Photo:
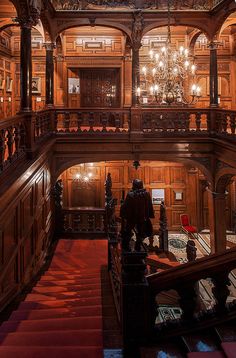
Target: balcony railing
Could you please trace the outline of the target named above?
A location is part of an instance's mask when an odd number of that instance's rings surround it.
[[[210,138],[210,137],[226,139],[235,143],[236,137],[236,111],[232,110],[217,109],[185,108],[155,108],[135,107],[130,109],[121,109],[99,108],[93,109],[89,108],[77,109],[49,109],[34,113],[19,114],[14,117],[8,118],[0,122],[0,172],[9,167],[12,163],[16,163],[17,159],[27,156],[31,158],[35,157],[42,147],[42,143],[53,137],[68,138],[72,136],[101,139],[106,137],[121,138],[131,141],[138,136],[139,140],[151,140],[154,138],[166,137],[178,140],[180,138]]]

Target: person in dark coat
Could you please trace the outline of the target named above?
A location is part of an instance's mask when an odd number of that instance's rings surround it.
[[[154,218],[154,212],[152,203],[150,195],[143,187],[143,182],[138,179],[134,179],[133,182],[132,189],[127,195],[121,207],[120,212],[120,216],[122,219],[122,227],[121,231],[122,241],[122,246],[124,250],[129,250],[129,245],[132,235],[132,231],[135,231],[136,237],[136,242],[135,249],[139,251],[141,247],[141,244],[144,238],[152,235],[152,224],[149,218]]]

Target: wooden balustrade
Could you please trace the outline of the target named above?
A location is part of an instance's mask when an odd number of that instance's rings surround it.
[[[24,116],[20,115],[13,117],[9,118],[0,122],[0,172],[7,167],[18,158],[24,154],[25,144],[25,135]]]
[[[64,224],[64,232],[72,234],[76,233],[85,233],[102,234],[106,234],[105,213],[105,209],[101,208],[89,207],[75,207],[73,208],[63,208]]]
[[[127,132],[128,130],[130,119],[130,111],[125,109],[103,109],[105,108],[97,109],[87,109],[85,108],[81,109],[68,109],[56,110],[57,132],[76,133],[95,133],[99,132],[104,133],[118,133]]]
[[[215,309],[219,314],[221,314],[227,311],[226,301],[229,294],[229,290],[227,286],[230,284],[228,277],[230,271],[236,268],[236,247],[219,254],[215,254],[208,257],[201,258],[195,262],[188,263],[156,274],[148,275],[147,278],[149,285],[151,295],[153,298],[163,291],[174,290],[178,292],[180,299],[180,306],[183,312],[183,318],[186,320],[193,319],[194,315],[196,311],[199,293],[197,287],[198,280],[210,278],[214,286],[212,291],[216,302]],[[157,301],[152,300],[154,305],[158,304],[158,298]]]

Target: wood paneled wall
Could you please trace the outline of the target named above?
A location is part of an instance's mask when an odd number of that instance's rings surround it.
[[[64,31],[57,40],[57,50],[55,50],[55,106],[70,106],[68,90],[68,80],[71,70],[85,68],[114,68],[119,69],[121,78],[120,85],[121,100],[119,105],[126,107],[131,105],[132,72],[131,49],[126,42],[126,38],[120,30],[97,26],[92,27],[84,26]],[[19,110],[20,100],[20,29],[16,26],[0,32],[0,74],[5,82],[0,90],[0,118],[13,115]],[[229,27],[222,32],[220,39],[221,45],[218,49],[218,64],[220,105],[225,108],[236,108],[236,62],[234,57],[235,49],[235,36],[233,28]],[[45,50],[43,46],[43,38],[37,30],[32,29],[32,46],[33,76],[40,79],[40,92],[33,94],[32,100],[33,110],[41,110],[45,104]],[[206,37],[201,34],[197,39],[193,50],[197,67],[197,78],[202,90],[202,97],[198,103],[199,107],[209,107],[209,50]],[[166,41],[167,33],[165,28],[159,28],[151,31],[143,37],[143,45],[140,51],[140,67],[146,62],[150,48],[158,49]],[[191,46],[195,30],[182,26],[172,27],[172,41],[175,47],[182,45]],[[12,80],[12,91],[6,91],[6,78]]]
[[[4,307],[24,285],[28,282],[41,266],[45,257],[53,232],[53,208],[51,198],[51,179],[48,161],[40,162],[37,167],[31,168],[10,187],[11,188],[1,195],[0,228],[0,310]]]
[[[120,200],[125,197],[132,185],[132,180],[138,178],[143,180],[145,188],[152,194],[152,189],[164,189],[165,195],[165,203],[167,208],[168,224],[169,229],[174,230],[179,230],[180,226],[180,214],[187,212],[190,216],[192,224],[198,225],[198,208],[199,202],[198,198],[199,188],[199,171],[193,168],[189,169],[178,163],[147,161],[141,161],[141,167],[136,171],[132,165],[132,161],[118,161],[116,162],[109,162],[89,163],[84,166],[82,165],[74,166],[65,171],[62,175],[64,190],[63,205],[75,207],[78,206],[89,206],[104,207],[104,184],[107,173],[110,172],[112,177],[113,186],[112,190],[114,195],[118,200],[117,215],[119,215],[119,208]],[[93,179],[88,188],[83,188],[76,183],[75,177],[76,173],[83,171],[93,173]],[[154,205],[155,213],[154,225],[158,226],[159,214],[159,205]],[[181,195],[176,195],[176,193],[181,193]]]

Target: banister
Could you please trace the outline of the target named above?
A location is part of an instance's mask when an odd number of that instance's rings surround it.
[[[222,253],[215,254],[205,257],[201,258],[194,262],[187,263],[165,271],[148,275],[147,278],[149,284],[152,291],[157,293],[163,290],[166,290],[172,288],[177,287],[183,283],[187,284],[188,282],[195,281],[206,278],[216,276],[216,272],[229,272],[236,267],[236,248],[232,248]]]

